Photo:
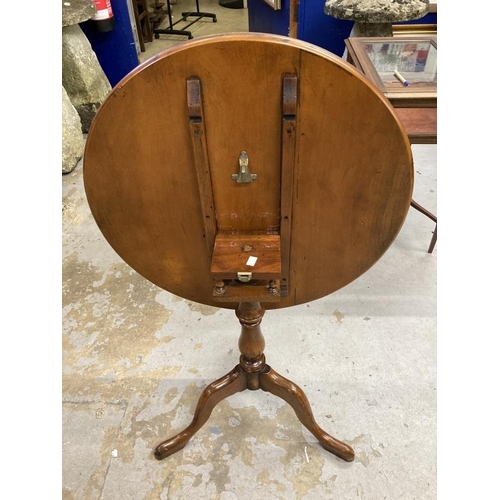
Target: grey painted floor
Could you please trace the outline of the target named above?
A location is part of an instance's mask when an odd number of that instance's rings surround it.
[[[198,397],[205,386],[231,370],[238,361],[239,324],[233,312],[192,303],[156,287],[128,267],[107,244],[95,224],[85,201],[81,161],[73,172],[62,177],[63,211],[63,360],[62,467],[63,499],[135,500],[150,499],[252,499],[428,500],[436,498],[436,268],[439,240],[433,254],[426,253],[435,224],[412,208],[402,229],[391,248],[368,272],[342,290],[311,303],[266,313],[261,327],[266,338],[266,359],[273,368],[305,389],[318,424],[331,434],[351,445],[357,454],[354,462],[346,463],[324,450],[298,421],[292,409],[280,399],[261,391],[240,393],[218,404],[209,420],[183,450],[162,461],[155,460],[152,453],[156,444],[182,430],[191,420]],[[430,145],[413,146],[415,165],[415,200],[436,214],[436,146]],[[224,9],[241,18],[241,11]]]
[[[155,445],[183,429],[189,423],[202,387],[230,371],[238,360],[239,325],[233,312],[192,303],[155,287],[125,265],[104,240],[89,213],[82,184],[82,164],[63,178],[63,499],[260,499],[432,499],[436,497],[436,263],[439,241],[432,255],[426,252],[434,224],[412,208],[396,241],[378,263],[354,282],[334,294],[308,304],[266,313],[262,326],[266,341],[266,356],[271,367],[304,388],[320,427],[355,447],[356,461],[347,464],[322,449],[300,424],[291,408],[278,398],[260,391],[238,393],[217,406],[207,424],[199,431],[185,449],[159,463],[151,454]],[[436,146],[414,146],[416,178],[415,199],[432,211],[436,205]]]

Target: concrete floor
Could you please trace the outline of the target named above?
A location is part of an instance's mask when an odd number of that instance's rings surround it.
[[[238,361],[239,324],[233,312],[189,302],[152,285],[124,263],[104,240],[90,213],[84,196],[81,161],[73,172],[62,177],[63,211],[63,276],[62,475],[63,499],[135,500],[150,499],[256,499],[423,500],[436,499],[436,269],[439,241],[432,255],[426,252],[435,224],[412,208],[394,244],[368,272],[340,291],[311,303],[266,313],[261,327],[266,338],[266,358],[271,367],[304,389],[320,427],[352,446],[357,454],[354,462],[346,463],[325,451],[299,422],[290,406],[264,391],[238,393],[218,405],[209,420],[183,450],[160,462],[153,458],[153,449],[159,442],[181,431],[190,422],[199,395],[206,385],[231,370]],[[413,146],[415,165],[415,200],[436,214],[436,146],[430,145]],[[231,16],[246,16],[244,11],[221,8]],[[218,7],[206,1],[202,9],[214,12]],[[209,22],[210,29],[223,26],[222,17],[218,23]]]
[[[216,0],[199,0],[200,11],[217,14],[217,22],[214,23],[211,18],[203,18],[197,21],[191,26],[184,28],[196,18],[190,16],[185,23],[182,21],[181,12],[187,12],[196,11],[196,4],[194,0],[173,0],[177,2],[171,6],[172,10],[173,23],[176,23],[173,29],[180,30],[186,29],[192,32],[194,39],[203,36],[231,32],[248,32],[249,28],[248,23],[248,9],[233,9],[221,7]],[[159,38],[145,44],[145,52],[141,52],[139,56],[141,63],[161,51],[178,43],[187,41],[188,37],[181,35],[161,34]],[[168,28],[168,17],[162,23],[161,28]]]

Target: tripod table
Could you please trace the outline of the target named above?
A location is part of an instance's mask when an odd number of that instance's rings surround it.
[[[142,276],[159,287],[191,301],[235,310],[240,326],[240,360],[233,370],[206,387],[199,399],[191,424],[179,434],[158,443],[154,456],[160,460],[183,448],[209,417],[214,407],[223,399],[239,391],[263,389],[291,404],[302,424],[309,429],[325,449],[347,461],[354,460],[354,449],[323,431],[316,422],[306,396],[299,386],[275,372],[266,362],[261,322],[265,311],[306,303],[334,292],[362,275],[383,255],[398,234],[410,206],[413,184],[413,168],[410,142],[392,106],[377,87],[346,62],[319,47],[288,37],[255,33],[236,33],[206,37],[182,43],[147,60],[116,85],[97,113],[88,136],[84,158],[84,180],[87,199],[97,225],[118,255]]]

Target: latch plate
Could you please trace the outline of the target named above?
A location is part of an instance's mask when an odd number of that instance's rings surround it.
[[[232,179],[239,183],[249,183],[257,178],[257,174],[253,174],[250,172],[248,155],[245,151],[241,151],[238,162],[239,164],[239,173],[231,175]]]
[[[252,278],[252,272],[237,272],[237,279],[241,282],[249,282]]]

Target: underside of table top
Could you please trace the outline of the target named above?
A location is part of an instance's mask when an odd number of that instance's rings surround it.
[[[265,307],[271,309],[309,302],[340,289],[367,271],[387,251],[404,222],[412,198],[413,167],[410,143],[397,115],[383,94],[348,63],[323,49],[298,40],[272,35],[240,33],[207,37],[185,42],[146,61],[117,85],[100,108],[89,131],[84,158],[84,182],[89,205],[100,230],[120,257],[149,281],[177,295],[204,304],[235,308],[233,303],[214,303],[210,253],[206,243],[206,223],[196,170],[185,81],[195,76],[201,82],[207,161],[210,174],[217,231],[224,234],[279,234],[285,218],[290,222],[289,293]],[[298,86],[294,154],[287,175],[291,179],[290,212],[284,215],[281,203],[283,139],[282,84],[284,74],[296,75]],[[247,153],[251,171],[257,178],[248,184],[239,184],[231,177],[238,172],[238,159],[243,151]]]

